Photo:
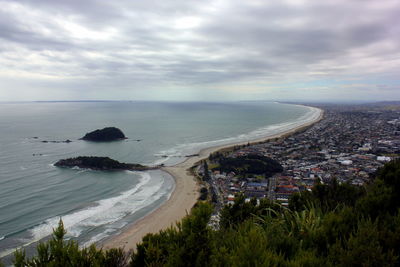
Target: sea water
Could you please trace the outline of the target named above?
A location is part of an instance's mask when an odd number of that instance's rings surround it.
[[[161,164],[172,165],[183,161],[188,155],[196,153],[202,148],[241,141],[249,141],[295,127],[317,115],[314,109],[302,106],[265,102],[204,103],[148,102],[30,102],[28,103],[0,103],[0,258],[13,252],[16,248],[29,245],[49,236],[61,217],[68,232],[67,238],[77,240],[81,246],[85,246],[117,233],[126,225],[137,220],[158,207],[169,198],[174,188],[174,182],[171,176],[159,170],[143,172],[118,171],[114,172],[59,168],[52,165],[60,159],[78,156],[106,156],[122,162],[155,165]],[[106,143],[98,143],[79,140],[85,133],[109,126],[119,127],[129,139]],[[66,139],[73,141],[65,144]]]

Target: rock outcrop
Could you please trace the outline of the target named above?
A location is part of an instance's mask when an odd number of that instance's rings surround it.
[[[62,159],[55,163],[54,165],[58,167],[67,167],[71,168],[76,167],[87,169],[100,170],[122,170],[141,171],[155,169],[158,167],[150,167],[138,164],[124,163],[119,162],[108,157],[83,156],[74,158]]]
[[[104,142],[120,140],[126,139],[126,138],[123,132],[119,129],[115,127],[107,127],[105,128],[96,130],[88,133],[83,137],[81,138],[82,140],[98,142]]]

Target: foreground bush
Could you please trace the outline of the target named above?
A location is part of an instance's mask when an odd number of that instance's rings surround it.
[[[121,248],[115,249],[111,249],[107,251],[99,250],[93,244],[88,248],[80,249],[76,241],[65,241],[64,237],[66,233],[61,219],[58,226],[53,232],[52,239],[47,242],[38,244],[37,249],[37,255],[29,259],[26,256],[24,250],[17,250],[15,253],[13,262],[16,267],[32,266],[33,267],[41,267],[76,266],[83,266],[87,267],[94,266],[120,267],[127,266],[128,255]]]

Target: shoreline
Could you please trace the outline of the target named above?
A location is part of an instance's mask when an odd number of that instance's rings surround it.
[[[189,157],[182,162],[175,165],[161,168],[161,170],[166,172],[174,178],[175,182],[175,188],[169,199],[158,208],[132,224],[123,229],[121,233],[115,236],[111,236],[102,243],[104,249],[117,248],[122,248],[126,251],[135,250],[137,244],[141,242],[142,238],[149,233],[157,233],[161,230],[171,227],[175,227],[176,223],[180,221],[183,217],[187,215],[198,200],[199,194],[199,184],[195,176],[188,171],[199,162],[209,157],[210,154],[218,151],[231,149],[235,146],[245,145],[249,143],[254,144],[265,142],[272,139],[279,138],[284,138],[308,127],[320,121],[323,117],[324,111],[318,108],[306,106],[318,112],[318,116],[312,117],[310,121],[307,121],[295,127],[270,136],[266,136],[252,140],[222,145],[201,149],[198,154]]]

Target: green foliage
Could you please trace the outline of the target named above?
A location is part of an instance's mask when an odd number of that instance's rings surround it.
[[[233,171],[237,174],[264,174],[267,176],[271,176],[276,173],[282,172],[283,170],[282,166],[276,161],[268,157],[260,155],[251,154],[249,155],[236,157],[234,158],[227,158],[229,157],[219,159],[219,170],[225,172],[229,172]]]
[[[388,163],[382,168],[378,171],[378,179],[379,179],[383,180],[385,184],[393,189],[393,193],[397,195],[399,195],[400,191],[400,159],[398,159]]]
[[[392,215],[397,213],[400,206],[400,160],[396,160],[386,164],[384,167],[379,170],[377,177],[372,185],[368,189],[368,195],[361,199],[358,204],[358,208],[362,210],[364,213],[369,215],[373,218],[380,216],[385,216],[386,213],[392,214]]]
[[[392,201],[393,189],[389,187],[380,179],[376,179],[374,183],[368,188],[368,194],[358,200],[356,204],[357,210],[363,214],[367,214],[370,218],[376,218],[385,213],[392,212],[396,209],[392,205]]]
[[[310,246],[314,247],[320,255],[326,256],[328,253],[330,245],[335,243],[338,240],[343,240],[348,239],[350,234],[353,232],[357,225],[358,216],[351,207],[343,207],[345,208],[335,211],[331,211],[327,213],[323,214],[323,218],[320,226],[314,233],[311,242]]]
[[[159,266],[163,265],[168,266],[203,266],[208,264],[211,251],[210,238],[211,240],[211,231],[207,225],[211,215],[212,207],[206,203],[200,203],[192,211],[191,215],[184,218],[181,223],[177,223],[177,228],[172,227],[157,234],[149,234],[144,237],[142,242],[137,247],[137,251],[131,255],[131,266]]]
[[[378,229],[377,221],[373,222],[369,219],[359,221],[357,231],[341,243],[337,242],[332,248],[330,257],[333,263],[337,265],[344,266],[395,266],[398,256],[394,256],[394,250],[384,251],[384,250],[380,241],[380,233]]]
[[[268,238],[263,228],[248,222],[243,224],[236,230],[229,230],[225,232],[223,236],[221,236],[217,247],[215,245],[215,251],[212,258],[212,266],[275,266],[284,262],[284,257],[272,250],[268,250]]]
[[[301,210],[311,203],[313,203],[321,208],[325,211],[331,211],[335,209],[339,206],[354,206],[358,199],[362,196],[366,194],[365,189],[361,187],[357,187],[346,183],[339,184],[335,178],[330,185],[326,184],[317,183],[313,188],[311,192],[307,191],[299,193],[294,194],[291,198],[289,202],[289,208],[293,210]]]
[[[233,205],[225,207],[222,213],[220,232],[224,234],[222,239],[216,239],[217,254],[212,257],[217,266],[226,266],[222,263],[227,261],[230,265],[237,266],[237,255],[243,259],[248,259],[246,254],[242,254],[236,248],[242,249],[244,253],[252,249],[257,262],[252,262],[253,266],[261,265],[268,266],[258,254],[257,249],[263,247],[264,255],[272,265],[295,266],[319,266],[323,265],[334,266],[388,266],[399,265],[400,227],[399,203],[396,201],[398,181],[400,181],[398,163],[391,163],[382,168],[374,182],[366,188],[357,187],[346,184],[340,184],[334,181],[329,185],[317,184],[312,191],[296,195],[290,200],[290,209],[277,209],[272,206],[267,208],[268,212],[260,212],[255,204],[245,202],[242,196],[236,199]],[[255,232],[258,239],[251,241],[257,244],[257,248],[248,249],[248,242],[244,239],[238,239],[242,236],[252,237]]]
[[[271,210],[280,210],[283,208],[279,205],[275,204],[271,202],[267,199],[262,199],[259,204],[256,199],[252,199],[248,202],[245,201],[245,196],[241,194],[236,197],[233,205],[227,205],[222,209],[221,214],[220,227],[224,229],[231,227],[235,227],[246,220],[255,216],[260,216],[271,212]]]
[[[210,177],[208,165],[206,160],[205,160],[203,165],[204,171],[203,180],[205,181],[209,181],[210,179]]]
[[[212,161],[217,161],[222,158],[224,157],[223,153],[216,151],[218,152],[211,153],[209,157],[209,160]]]
[[[93,245],[88,248],[79,249],[79,247],[77,243],[73,241],[65,241],[64,238],[66,232],[62,221],[60,220],[58,227],[54,229],[52,239],[45,243],[39,243],[36,250],[37,250],[36,256],[29,259],[26,256],[25,251],[21,250],[17,250],[14,254],[13,264],[17,267],[23,267],[27,266],[32,267],[43,267],[76,266],[85,266],[89,267],[94,266],[120,267],[127,266],[127,256],[121,248],[105,251],[99,250]]]

